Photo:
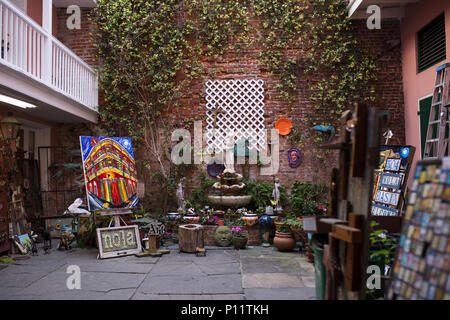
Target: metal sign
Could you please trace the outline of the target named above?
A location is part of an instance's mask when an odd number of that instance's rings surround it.
[[[384,206],[383,205],[373,204],[371,210],[371,214],[374,216],[398,216],[399,212],[399,210]]]
[[[399,193],[395,193],[384,191],[378,190],[376,195],[375,200],[376,202],[380,202],[388,205],[397,206],[400,196],[400,194]]]
[[[401,160],[402,159],[390,158],[386,160],[386,165],[385,170],[391,171],[395,171],[397,172],[400,170]]]
[[[380,187],[396,189],[400,189],[401,187],[402,182],[403,178],[403,175],[399,174],[387,173],[382,173],[380,177],[380,181],[379,185]]]
[[[161,223],[152,223],[151,225],[150,223],[149,235],[164,235],[165,231],[165,225]]]
[[[97,235],[100,259],[132,255],[142,251],[141,242],[139,234],[138,226],[133,225],[131,226],[127,226],[108,228],[97,228]]]

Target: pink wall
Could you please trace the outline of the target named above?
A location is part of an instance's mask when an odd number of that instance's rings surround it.
[[[419,109],[419,99],[432,94],[436,75],[436,67],[446,62],[450,62],[450,1],[446,0],[423,0],[416,4],[410,4],[406,7],[405,16],[402,21],[401,26],[402,57],[403,83],[405,107],[405,122],[406,144],[412,145],[416,147],[415,161],[420,160],[421,154],[420,125],[420,120],[417,113]],[[445,10],[446,46],[446,60],[439,63],[420,73],[417,73],[417,49],[416,38],[417,32]]]

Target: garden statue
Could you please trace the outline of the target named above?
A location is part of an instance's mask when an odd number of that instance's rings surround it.
[[[68,210],[64,212],[64,216],[66,214],[77,214],[90,215],[91,213],[85,209],[79,208],[83,203],[83,201],[81,198],[77,198],[68,208]]]
[[[282,212],[283,210],[280,203],[281,200],[279,199],[281,198],[280,193],[280,186],[281,186],[278,178],[275,178],[274,187],[273,191],[272,196],[274,200],[273,203],[275,206],[275,215],[276,215]]]
[[[216,231],[215,234],[215,240],[217,245],[223,247],[230,246],[232,242],[232,233],[229,227],[223,226],[219,226]]]
[[[232,134],[228,134],[226,138],[225,147],[225,168],[224,173],[235,173],[234,164],[234,148],[235,144],[233,135]]]
[[[213,191],[208,197],[208,200],[214,205],[220,208],[227,207],[242,207],[247,205],[251,202],[252,198],[250,195],[243,195],[246,185],[242,182],[243,176],[235,172],[234,165],[234,138],[232,134],[228,134],[225,143],[225,169],[222,173],[218,175],[218,181],[214,183],[212,187]]]
[[[186,211],[186,202],[184,198],[183,183],[185,179],[184,176],[182,179],[181,177],[179,184],[178,183],[178,188],[176,192],[177,201],[178,205],[178,212],[184,214]]]

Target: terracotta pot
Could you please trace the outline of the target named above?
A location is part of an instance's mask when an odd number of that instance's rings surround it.
[[[244,249],[246,247],[248,240],[248,238],[246,237],[233,237],[232,240],[233,244],[236,250],[237,249]]]
[[[286,232],[288,233],[277,231],[276,230],[275,236],[273,242],[274,246],[280,251],[282,251],[286,252],[291,251],[295,248],[296,244],[296,242],[293,236],[292,232]]]
[[[286,223],[282,222],[274,222],[274,223],[276,230],[276,231],[280,231],[282,226]]]

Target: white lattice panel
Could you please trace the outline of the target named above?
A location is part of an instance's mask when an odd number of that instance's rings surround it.
[[[266,136],[264,122],[264,84],[263,80],[251,79],[244,79],[242,80],[221,80],[207,81],[205,85],[206,89],[207,126],[206,127],[207,152],[211,153],[214,151],[218,153],[224,151],[227,133],[231,131],[234,135],[235,141],[243,139],[248,139],[249,143],[249,149],[258,150],[265,149]],[[220,108],[224,111],[218,114],[214,131],[214,118],[216,108]]]

